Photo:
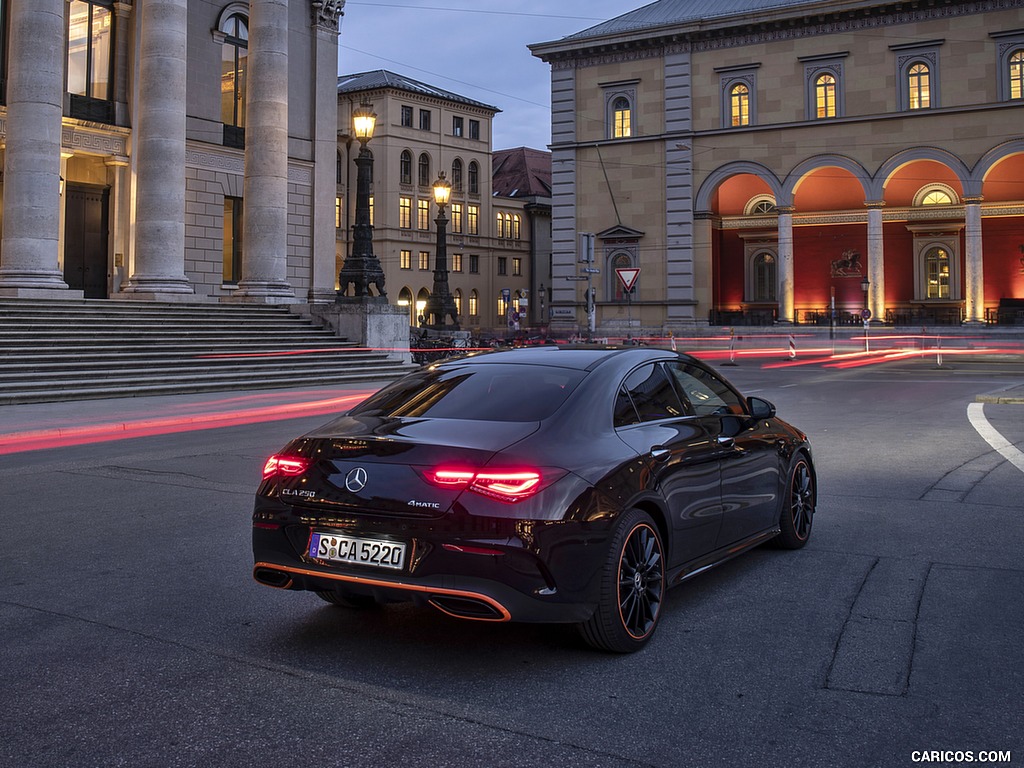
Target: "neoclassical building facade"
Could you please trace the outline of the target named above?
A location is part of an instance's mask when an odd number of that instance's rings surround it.
[[[703,1],[663,0],[563,39],[529,47],[552,67],[554,318],[581,325],[584,305],[578,265],[580,233],[596,235],[598,325],[610,329],[627,323],[665,332],[703,323],[821,323],[835,302],[836,318],[853,321],[867,307],[873,319],[901,324],[993,322],[1001,301],[1024,298],[1024,0],[901,2],[777,0],[713,8]],[[624,294],[615,276],[617,267],[641,269],[632,297]]]
[[[334,198],[337,137],[337,69],[339,24],[345,0],[3,0],[0,4],[0,59],[3,87],[0,97],[0,139],[3,143],[0,296],[296,303],[333,300],[336,283]]]

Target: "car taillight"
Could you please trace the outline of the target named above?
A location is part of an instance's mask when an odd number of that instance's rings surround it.
[[[266,479],[275,475],[292,476],[297,476],[302,474],[308,469],[310,462],[306,459],[301,457],[274,455],[267,460],[263,469],[263,478]]]
[[[499,500],[512,503],[528,498],[540,490],[542,478],[541,472],[534,470],[491,470],[475,471],[471,470],[439,468],[425,472],[425,477],[432,483],[441,487],[465,489]]]

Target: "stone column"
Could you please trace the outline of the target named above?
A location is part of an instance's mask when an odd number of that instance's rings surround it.
[[[886,204],[881,201],[870,201],[865,203],[868,209],[867,246],[867,274],[869,282],[868,307],[872,313],[872,320],[884,323],[885,317],[884,250],[883,225],[882,207]]]
[[[61,297],[81,296],[82,292],[69,293],[60,265],[59,241],[60,229],[60,170],[65,48],[59,42],[65,39],[65,0],[15,0],[9,4],[10,23],[7,90],[6,143],[4,158],[3,235],[0,245],[0,296],[44,296],[52,292]]]
[[[965,270],[966,324],[985,324],[985,308],[981,206],[982,197],[964,197],[965,209]]]
[[[179,300],[195,292],[184,273],[185,243],[185,145],[187,18],[187,0],[147,0],[140,5],[141,28],[138,99],[136,113],[137,156],[136,161],[136,223],[134,271],[125,290],[127,297],[168,300]]]
[[[794,321],[795,303],[795,286],[792,218],[793,207],[779,207],[778,212],[778,295],[779,309],[778,322],[791,325]]]
[[[288,211],[288,0],[250,0],[250,32],[248,54],[249,69],[246,112],[242,276],[232,300],[268,303],[293,303],[296,297],[287,276]]]
[[[313,22],[313,40],[316,70],[315,75],[314,176],[313,180],[312,267],[309,300],[315,303],[333,302],[336,297],[336,283],[339,270],[337,263],[337,237],[335,223],[335,200],[337,193],[338,105],[337,74],[339,22],[345,0],[312,0]]]

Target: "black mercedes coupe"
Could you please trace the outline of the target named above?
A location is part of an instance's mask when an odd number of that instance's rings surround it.
[[[687,355],[644,347],[547,346],[481,353],[426,366],[394,382],[335,420],[289,443],[266,461],[253,515],[254,578],[263,585],[314,592],[327,602],[352,609],[408,599],[466,620],[574,623],[591,646],[614,652],[633,652],[644,646],[658,626],[666,589],[765,541],[793,550],[809,541],[816,502],[816,477],[807,435],[776,417],[774,405],[757,397],[746,398],[709,367]]]

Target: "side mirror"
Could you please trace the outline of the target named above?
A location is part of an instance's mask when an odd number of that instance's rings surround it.
[[[751,396],[747,398],[747,404],[751,417],[756,420],[770,419],[776,415],[776,408],[772,403],[762,398]]]

